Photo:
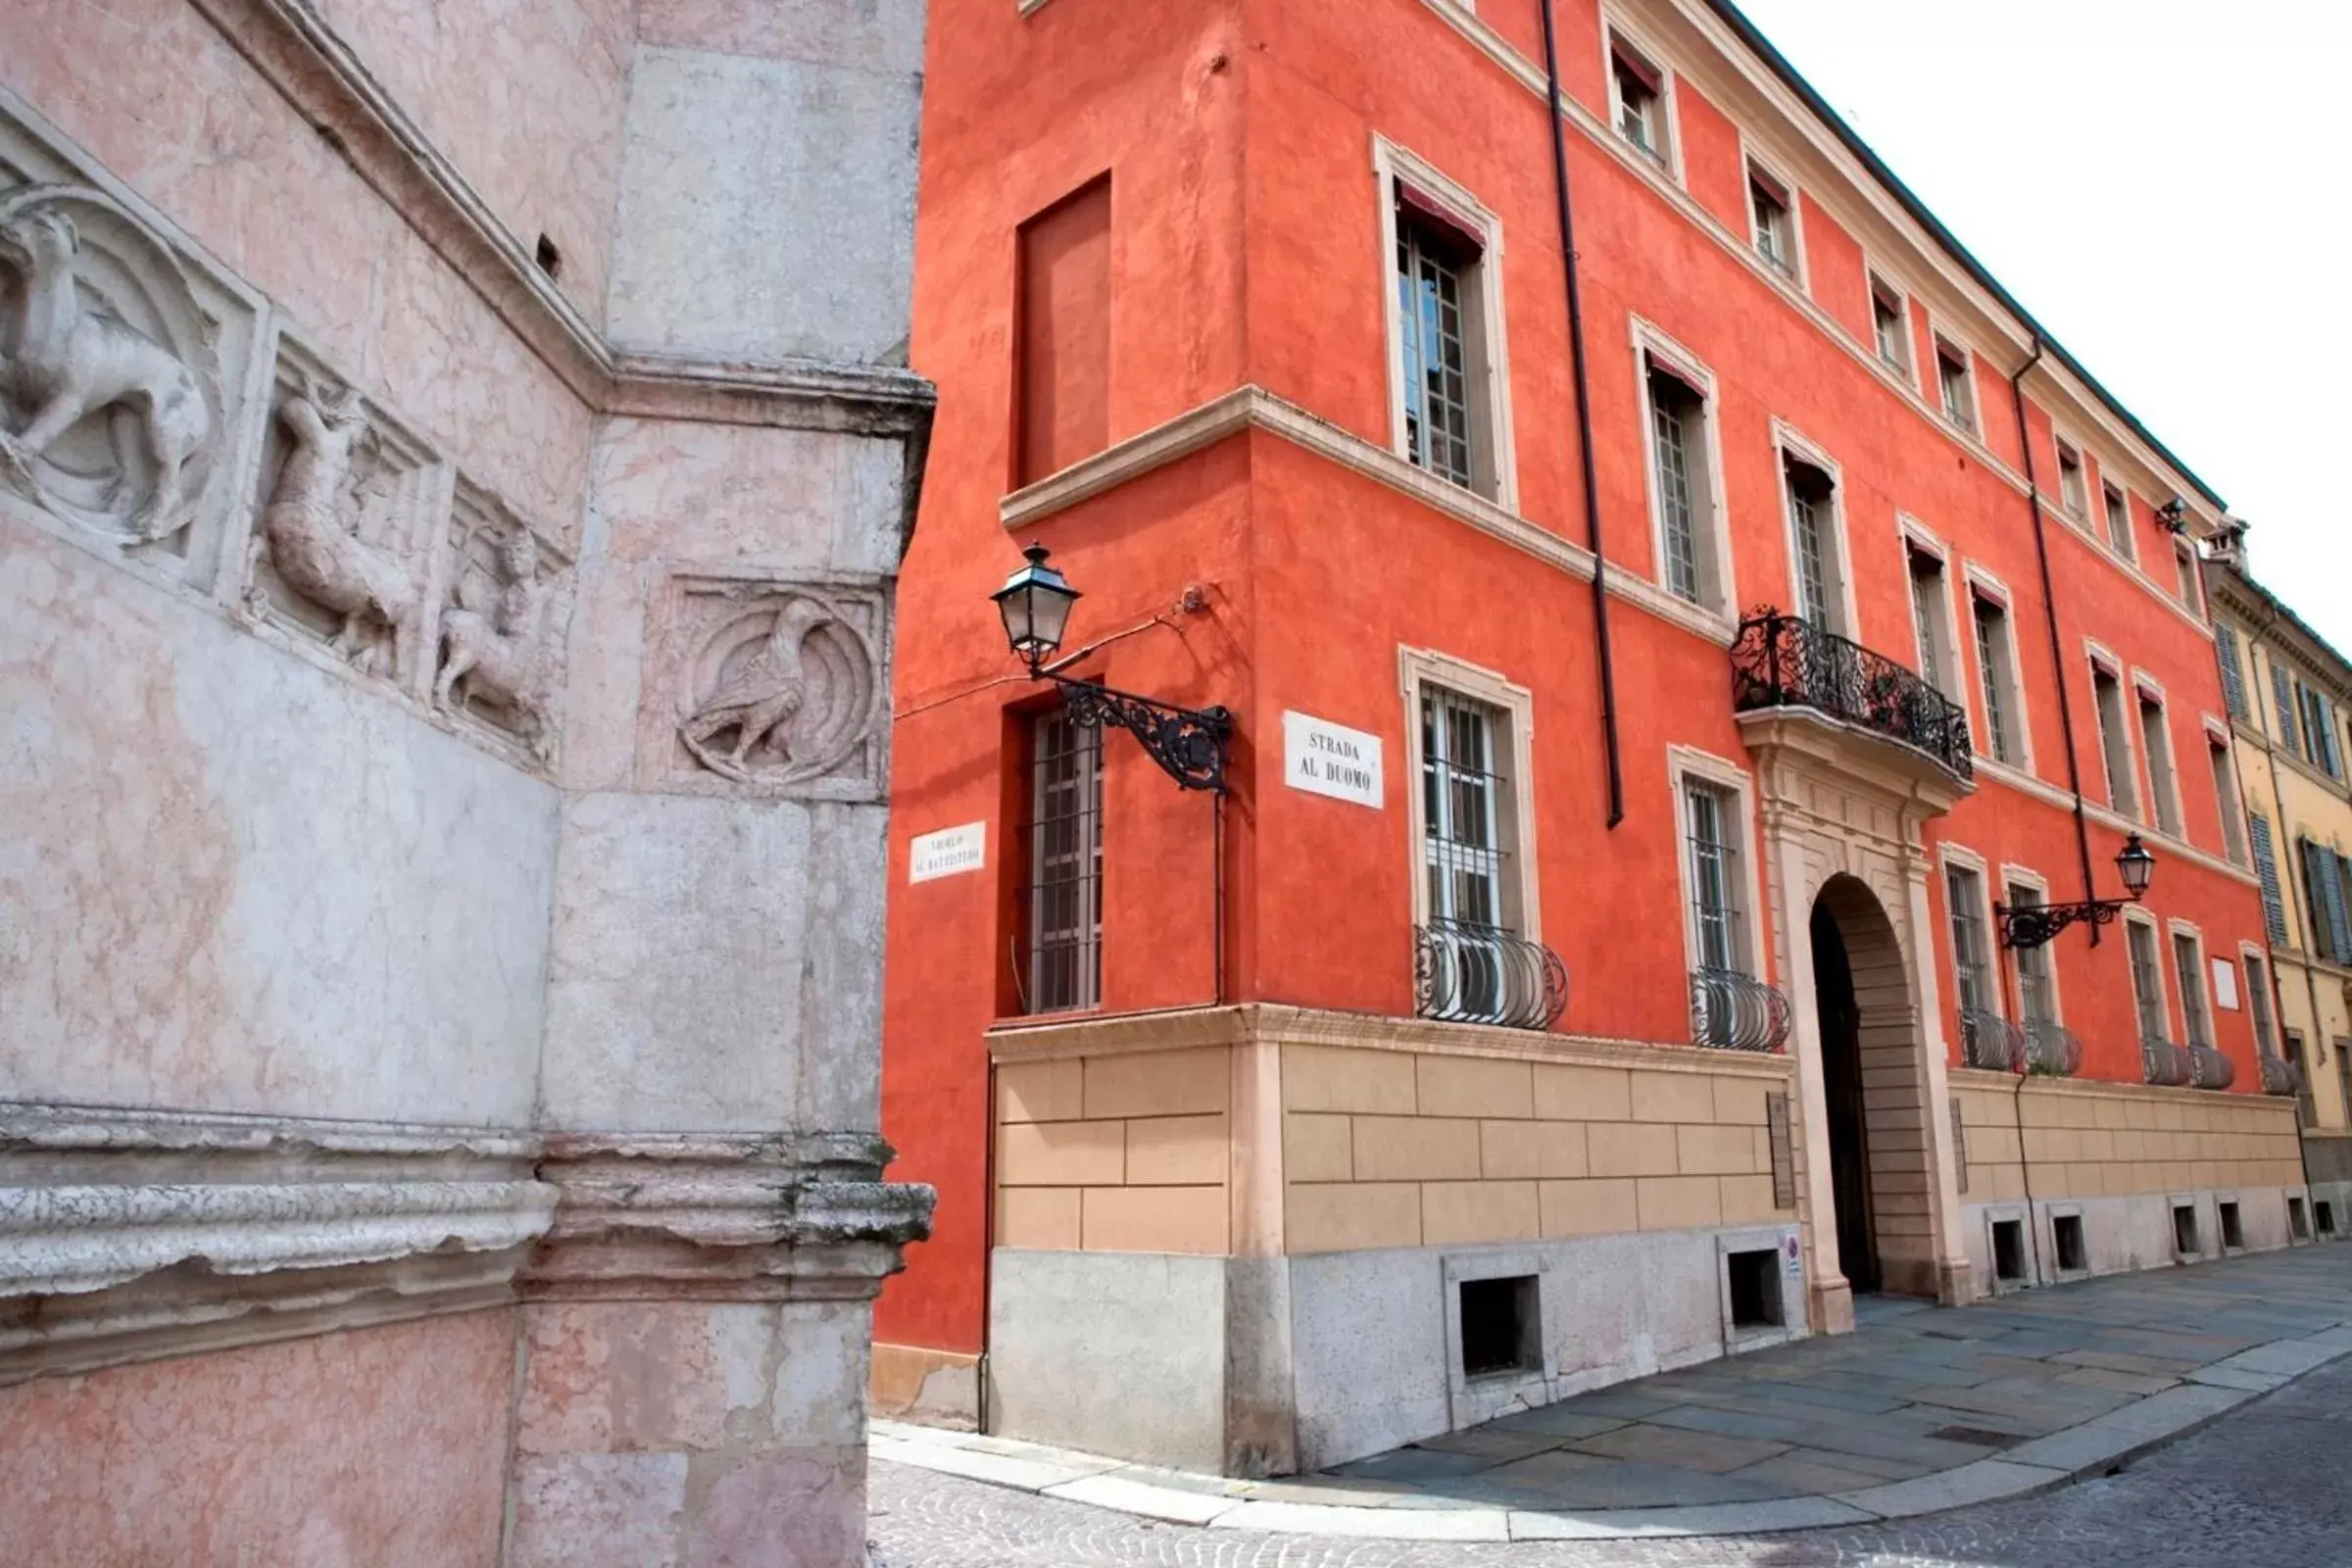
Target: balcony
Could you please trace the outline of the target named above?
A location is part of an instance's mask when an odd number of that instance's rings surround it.
[[[1962,1008],[1959,1014],[1964,1064],[1969,1067],[1984,1070],[2015,1072],[2028,1054],[2028,1042],[2025,1030],[1989,1010],[1978,1008]]]
[[[1797,617],[1770,609],[1743,621],[1731,651],[1735,711],[1744,714],[1791,710],[1813,713],[1836,727],[1856,731],[1929,762],[1964,791],[1973,781],[1973,761],[1966,711],[1906,666]]]
[[[1762,1054],[1780,1053],[1788,1037],[1793,1016],[1789,1002],[1780,990],[1737,970],[1701,968],[1690,974],[1692,1043],[1705,1048]]]
[[[2040,1076],[2073,1077],[2080,1073],[2082,1057],[2082,1046],[2078,1036],[2053,1020],[2037,1019],[2029,1021],[2025,1027],[2028,1071]]]
[[[2296,1064],[2264,1052],[2258,1054],[2262,1092],[2266,1095],[2280,1098],[2299,1096],[2304,1090],[2303,1074]]]
[[[1482,1023],[1542,1031],[1548,1029],[1566,1008],[1570,982],[1563,961],[1550,949],[1506,930],[1469,922],[1436,919],[1416,928],[1415,982],[1416,1014],[1438,1021]]]
[[[2195,1069],[2188,1050],[2160,1037],[2143,1037],[2142,1045],[2144,1079],[2150,1085],[2173,1087],[2186,1087],[2192,1083]]]

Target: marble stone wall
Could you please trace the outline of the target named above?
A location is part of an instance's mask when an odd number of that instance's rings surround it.
[[[894,581],[915,506],[932,393],[905,368],[923,11],[919,0],[582,0],[453,7],[407,0],[25,0],[0,19],[0,1478],[36,1556],[338,1563],[858,1562],[868,1301],[929,1216],[929,1191],[889,1184],[876,1123]]]

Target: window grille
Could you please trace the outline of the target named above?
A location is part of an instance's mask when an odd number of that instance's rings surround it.
[[[1102,866],[1101,833],[1102,808],[1100,726],[1075,724],[1064,710],[1039,715],[1032,728],[1027,903],[1026,1010],[1035,1013],[1092,1007],[1100,1004]]]
[[[1396,286],[1407,450],[1409,461],[1461,486],[1473,487],[1472,415],[1463,316],[1467,269],[1477,258],[1464,255],[1466,248],[1399,203],[1397,214]]]
[[[1694,928],[1699,968],[1745,972],[1746,962],[1742,914],[1738,897],[1740,885],[1739,851],[1734,815],[1738,797],[1727,791],[1694,782],[1686,786]]]
[[[2140,921],[2128,922],[2127,944],[2139,1027],[2143,1041],[2168,1041],[2166,1009],[2154,929]]]
[[[1701,594],[1696,536],[1691,443],[1696,434],[1696,400],[1679,379],[1652,370],[1648,377],[1655,454],[1655,466],[1668,589],[1679,597],[1696,604]]]
[[[2049,945],[2043,945],[2016,950],[2021,1012],[2026,1023],[2054,1023],[2056,1019],[2054,977]],[[2039,906],[2044,901],[2041,891],[2023,884],[2012,883],[2007,886],[2007,903],[2013,909]]]
[[[2287,947],[2289,940],[2270,820],[2262,812],[2250,812],[2248,816],[2248,829],[2255,865],[2260,882],[2268,938],[2273,948]]]
[[[1508,854],[1505,829],[1515,803],[1500,765],[1508,717],[1502,711],[1435,687],[1424,688],[1421,707],[1428,911],[1433,918],[1491,928],[1512,929],[1513,915],[1504,881]]]
[[[1986,737],[1990,756],[2003,763],[2013,760],[2010,734],[2011,727],[2005,701],[2006,673],[2006,636],[2001,608],[1972,593],[1972,612],[1986,722]]]
[[[1957,997],[1961,1010],[1968,1012],[1994,1010],[1989,986],[1981,880],[1975,870],[1953,864],[1946,867],[1946,890],[1954,956]]]
[[[2211,1048],[2213,1043],[2206,1000],[2199,948],[2194,938],[2182,933],[2175,933],[2173,943],[2178,982],[2181,996],[2186,1044],[2193,1048]]]

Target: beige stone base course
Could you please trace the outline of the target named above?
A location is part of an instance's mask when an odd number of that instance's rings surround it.
[[[1955,1069],[1951,1075],[1952,1094],[1960,1112],[1967,1156],[1966,1202],[2023,1199],[2029,1184],[2035,1200],[2115,1197],[2232,1188],[2302,1187],[2304,1177],[2293,1102],[2287,1099],[2040,1077],[2020,1081],[2008,1074]]]

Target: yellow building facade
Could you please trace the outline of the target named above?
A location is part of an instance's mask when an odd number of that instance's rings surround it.
[[[2222,564],[2213,569],[2209,585],[2229,720],[2229,748],[2243,808],[2244,831],[2231,850],[2246,853],[2262,881],[2274,981],[2270,1004],[2284,1059],[2300,1069],[2299,1118],[2315,1221],[2322,1235],[2352,1233],[2352,663],[2239,565]],[[2217,772],[2228,765],[2222,737],[2208,729]],[[2266,998],[2250,997],[2259,1026]]]

